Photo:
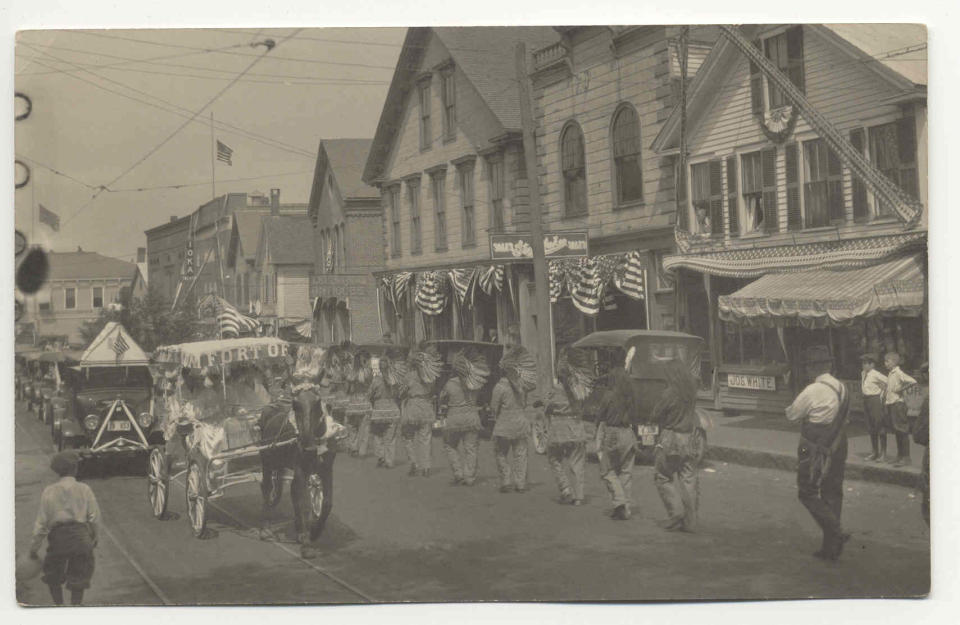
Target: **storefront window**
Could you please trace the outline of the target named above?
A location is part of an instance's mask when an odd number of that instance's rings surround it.
[[[786,358],[777,328],[767,328],[740,326],[732,323],[723,323],[723,335],[722,344],[724,363],[742,365],[760,365],[786,362]]]

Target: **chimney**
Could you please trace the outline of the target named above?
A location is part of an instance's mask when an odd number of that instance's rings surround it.
[[[142,263],[146,262],[146,248],[142,247],[137,247],[137,263]]]
[[[178,219],[178,217],[176,216],[170,216],[170,221],[171,223],[177,221]]]
[[[271,212],[271,216],[280,216],[280,188],[272,188],[270,190]]]

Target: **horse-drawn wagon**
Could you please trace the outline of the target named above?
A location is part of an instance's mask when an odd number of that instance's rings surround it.
[[[332,506],[332,468],[335,452],[332,442],[343,430],[327,416],[312,379],[295,379],[293,346],[274,337],[257,337],[195,342],[158,348],[154,355],[154,369],[165,439],[163,444],[152,447],[148,465],[148,493],[153,514],[157,519],[171,518],[167,511],[170,481],[184,476],[187,512],[194,535],[201,538],[210,535],[206,528],[208,502],[222,496],[228,487],[253,481],[260,482],[264,514],[279,502],[284,482],[289,478],[297,532],[305,553],[309,551],[308,542],[319,535]]]

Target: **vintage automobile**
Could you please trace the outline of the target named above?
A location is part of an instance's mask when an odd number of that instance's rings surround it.
[[[699,380],[700,354],[703,341],[700,337],[673,331],[645,330],[609,330],[592,333],[573,343],[573,347],[595,351],[600,377],[593,396],[585,402],[587,406],[597,406],[604,389],[604,373],[614,366],[623,367],[627,351],[631,348],[636,348],[628,373],[635,387],[640,403],[639,409],[632,419],[638,435],[638,459],[650,461],[659,433],[659,426],[653,422],[653,411],[666,387],[663,363],[676,359],[684,363]],[[706,431],[710,426],[709,416],[699,409],[700,426],[695,430],[694,438],[699,462],[705,453],[707,436]],[[589,413],[586,418],[595,422],[598,415]]]
[[[489,408],[492,391],[500,377],[498,364],[503,354],[504,346],[500,344],[460,340],[433,340],[425,342],[425,346],[431,346],[437,349],[444,363],[443,370],[437,382],[436,391],[441,390],[453,373],[450,367],[449,362],[453,354],[462,349],[472,348],[484,356],[491,372],[485,384],[477,393],[477,402],[479,407],[482,427],[480,435],[485,438],[491,438],[493,429],[493,417]]]
[[[83,353],[77,366],[67,367],[68,404],[62,416],[54,421],[51,434],[59,450],[71,448],[79,450],[81,458],[81,471],[97,461],[107,459],[131,460],[144,467],[150,446],[163,439],[159,424],[152,409],[153,380],[147,356],[121,325],[111,321]],[[125,346],[122,352],[117,344]]]
[[[73,362],[68,354],[62,351],[48,351],[33,352],[26,356],[27,374],[27,379],[24,385],[24,397],[27,402],[28,410],[36,411],[37,417],[45,424],[50,422],[52,418],[51,409],[51,400],[59,395],[62,383],[61,374],[61,366]]]

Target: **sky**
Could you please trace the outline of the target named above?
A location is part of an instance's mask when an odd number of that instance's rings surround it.
[[[29,164],[32,182],[16,193],[16,227],[31,240],[57,252],[82,249],[129,260],[147,243],[143,231],[189,213],[212,197],[210,112],[214,113],[214,137],[233,149],[232,166],[215,161],[216,193],[281,190],[281,202],[307,202],[317,148],[321,138],[372,138],[405,33],[404,28],[342,28],[314,29],[270,28],[264,29],[21,31],[16,39],[15,86],[32,100],[32,114],[15,125],[15,157]],[[59,233],[36,221],[37,204],[60,216]],[[264,46],[251,45],[271,38],[277,45],[263,57]],[[189,118],[213,99],[213,103],[188,123]]]

